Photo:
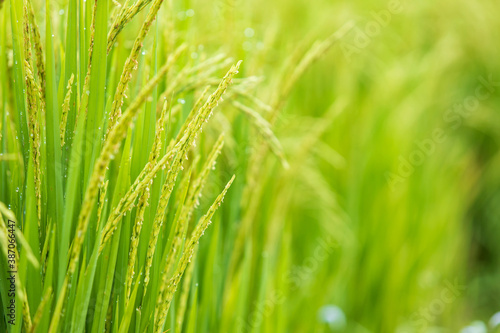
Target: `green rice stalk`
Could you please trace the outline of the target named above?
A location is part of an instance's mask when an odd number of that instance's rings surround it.
[[[134,202],[144,188],[149,185],[152,180],[160,169],[165,169],[168,163],[179,150],[179,144],[175,148],[172,142],[167,149],[167,153],[162,157],[154,167],[150,168],[151,164],[148,162],[126,194],[120,201],[120,202],[111,215],[103,232],[104,236],[101,243],[100,252],[103,250],[106,243],[110,238],[122,216],[128,211],[132,209]],[[179,143],[181,134],[180,132],[177,141]],[[146,272],[149,272],[148,265],[146,265]],[[201,102],[195,105],[201,105]],[[201,96],[204,97],[205,93]],[[181,132],[184,133],[185,129]]]
[[[24,288],[22,292],[21,291],[23,302],[22,306],[23,324],[24,330],[29,332],[32,328],[32,323],[30,311],[29,307],[29,303],[27,299],[26,293],[26,289]]]
[[[134,183],[130,188],[126,195],[122,198],[117,206],[109,217],[103,232],[103,237],[100,249],[101,252],[104,246],[104,245],[111,236],[122,216],[127,211],[132,209],[134,201],[141,193],[142,189],[146,187],[159,169],[164,167],[167,160],[172,156],[167,153],[160,161],[159,165],[155,165],[152,169],[149,162],[141,172]],[[153,84],[153,88],[165,74],[185,48],[185,46],[180,46],[175,53],[169,56],[165,65],[160,69],[156,75],[148,84]],[[146,100],[148,95],[139,95],[140,98],[144,101]],[[133,106],[133,103],[129,108]]]
[[[218,69],[223,67],[217,64],[224,60],[224,67],[228,66],[232,61],[231,59],[225,59],[225,54],[219,54],[202,62],[195,66],[191,67],[184,67],[175,77],[170,83],[165,90],[160,96],[159,99],[161,100],[169,98],[176,90],[179,85],[191,75],[201,71],[210,71],[215,65]],[[160,105],[157,106],[157,112],[160,112]]]
[[[36,84],[31,67],[31,52],[30,33],[27,2],[26,0],[23,7],[24,31],[24,44],[25,58],[24,62],[25,72],[26,96],[26,107],[28,115],[28,126],[31,145],[31,150],[34,166],[34,182],[36,201],[39,233],[41,234],[41,174],[40,151],[40,127],[38,119],[38,108],[36,98],[39,92],[36,88]]]
[[[112,3],[115,5],[111,11],[110,18],[112,22],[115,22],[116,18],[118,18],[123,12],[123,10],[127,8],[129,0],[126,0],[124,4],[123,5],[116,0],[112,0]]]
[[[143,189],[149,185],[156,174],[160,169],[164,169],[167,162],[173,156],[172,151],[168,151],[163,157],[151,170],[149,161],[127,192],[122,198],[111,214],[103,230],[103,235],[99,251],[102,252],[106,243],[111,237],[118,224],[123,216],[134,207],[134,203],[137,198],[142,192]]]
[[[260,99],[250,94],[245,90],[240,89],[236,88],[231,89],[238,95],[239,95],[247,99],[260,109],[268,113],[272,112],[272,107]]]
[[[175,96],[176,95],[193,91],[203,86],[216,86],[219,82],[217,78],[205,75],[207,73],[201,73],[195,76],[194,76],[188,80],[177,87],[169,88]],[[227,96],[232,98],[235,94],[234,89],[246,89],[250,90],[254,87],[249,87],[248,83],[253,83],[254,77],[249,77],[247,78],[243,78],[235,79],[231,88],[227,95]],[[225,61],[225,64],[233,62],[229,59]],[[173,88],[178,88],[174,90]]]
[[[189,196],[187,208],[193,200],[195,208],[198,204],[196,203],[200,196],[203,188],[206,182],[208,175],[210,171],[215,169],[215,166],[217,158],[220,154],[224,145],[224,134],[222,132],[214,144],[212,149],[196,180],[194,181],[192,189]]]
[[[176,82],[170,85],[165,92],[168,97],[172,94],[178,94],[182,92],[191,91],[206,85],[216,85],[219,83],[219,79],[210,75],[228,66],[233,63],[233,58],[228,58],[220,63],[211,65],[203,71],[200,71],[198,68],[202,66],[197,66],[188,68],[187,75],[178,75],[176,79],[180,79],[179,82]],[[197,75],[190,75],[195,73]]]
[[[224,145],[224,134],[222,133],[217,140],[213,147],[198,176],[193,183],[185,203],[180,219],[180,223],[186,223],[186,229],[191,217],[194,210],[199,204],[199,198],[201,197],[201,193],[209,175],[210,171],[215,169],[215,166],[217,158],[221,152]]]
[[[197,134],[201,132],[203,123],[208,121],[211,115],[213,110],[218,104],[230,83],[234,75],[237,74],[241,61],[230,69],[219,85],[215,92],[210,96],[204,105],[198,112],[196,117],[191,120],[185,130],[183,135],[175,146],[176,155],[168,171],[167,178],[163,186],[154,221],[148,246],[145,270],[145,287],[148,284],[150,271],[158,237],[164,218],[167,205],[174,186],[177,175],[181,168],[184,159],[186,159],[188,150],[191,146],[196,138]]]
[[[52,296],[52,287],[48,286],[43,295],[41,300],[34,317],[33,320],[32,329],[31,327],[31,332],[36,332],[36,330],[39,324],[48,301],[49,301]]]
[[[184,206],[191,179],[192,172],[196,164],[194,162],[189,170],[183,178],[179,187],[182,189],[179,201],[177,210],[174,216],[173,225],[175,228],[173,235],[169,235],[168,248],[168,252],[166,258],[166,262],[164,274],[169,274],[172,270],[176,261],[178,252],[180,254],[181,249],[184,244],[185,237],[187,232],[187,223],[183,223],[181,216]],[[145,293],[147,291],[145,288]]]
[[[122,117],[110,131],[99,156],[95,164],[94,169],[87,188],[79,216],[75,237],[73,241],[71,255],[67,274],[70,275],[74,273],[79,257],[90,217],[91,211],[98,193],[99,184],[103,182],[108,165],[118,149],[122,140],[125,136],[130,125],[142,106],[146,101],[148,97],[166,72],[166,70],[176,56],[172,56],[163,67],[143,88],[135,99],[124,113]]]
[[[223,134],[221,134],[215,144],[207,160],[204,165],[200,174],[195,181],[187,199],[186,198],[185,203],[180,209],[180,213],[175,225],[174,236],[167,257],[163,274],[168,276],[174,267],[177,259],[177,253],[179,253],[184,245],[184,241],[186,236],[192,212],[199,203],[199,199],[203,187],[210,171],[215,168],[215,163],[224,143],[223,140]]]
[[[282,107],[283,107],[284,103],[290,94],[294,86],[299,79],[310,66],[327,52],[334,45],[346,35],[354,26],[354,22],[350,22],[323,41],[317,41],[302,58],[298,64],[295,63],[291,64],[292,68],[289,76],[283,78],[281,86],[282,87],[271,104],[273,110],[269,121],[272,125],[277,118]]]
[[[150,184],[143,190],[139,199],[135,221],[132,234],[126,278],[125,289],[126,287],[126,294],[125,292],[127,303],[129,299],[131,291],[131,287],[134,274],[134,269],[139,241],[140,234],[142,229],[142,225],[144,221],[144,214],[150,195]],[[164,128],[164,124],[167,112],[167,101],[165,101],[160,117],[157,121],[156,126],[155,137],[149,158],[149,168],[152,169],[160,153],[161,147],[161,139]]]
[[[27,0],[26,4],[27,4],[29,12],[29,18],[31,25],[31,31],[33,38],[34,47],[35,49],[36,63],[38,71],[38,75],[40,82],[40,89],[43,102],[45,99],[45,71],[43,55],[43,51],[39,29],[37,24],[36,24],[34,8],[33,8],[31,0]]]
[[[132,282],[135,272],[134,270],[137,253],[137,249],[139,244],[139,239],[142,228],[142,225],[144,221],[144,216],[145,210],[148,204],[150,188],[148,185],[142,192],[137,205],[137,211],[135,220],[133,228],[133,233],[131,238],[128,263],[125,284],[125,294],[127,304],[130,297]]]
[[[67,87],[67,92],[62,106],[62,110],[60,124],[60,132],[61,146],[63,146],[65,142],[64,143],[66,127],[68,113],[70,108],[70,103],[72,90],[72,86],[74,78],[74,77],[73,73],[71,76],[68,82]]]
[[[64,304],[66,292],[68,288],[68,283],[69,279],[68,275],[66,275],[64,280],[60,291],[60,295],[58,298],[56,305],[52,314],[52,318],[50,324],[48,333],[57,333],[58,331],[58,326],[60,321],[62,310]]]
[[[155,327],[154,332],[160,333],[165,322],[168,311],[175,292],[185,270],[187,266],[192,259],[195,248],[204,232],[211,223],[212,216],[221,204],[226,193],[234,180],[235,176],[233,175],[231,179],[227,184],[222,192],[216,199],[205,215],[201,219],[193,231],[189,241],[188,241],[178,266],[172,277],[168,279],[166,274],[163,275],[157,300],[155,314]]]
[[[153,4],[152,4],[145,20],[135,41],[130,54],[125,63],[115,94],[110,113],[107,134],[112,129],[117,120],[121,115],[121,108],[123,104],[123,100],[125,96],[125,92],[128,86],[129,81],[131,80],[133,71],[137,68],[139,54],[143,44],[143,42],[152,24],[163,1],[164,0],[154,0]]]
[[[46,231],[45,235],[48,235],[45,238],[44,244],[42,248],[41,255],[42,278],[42,282],[45,278],[46,271],[47,267],[47,263],[49,258],[48,252],[49,254],[49,246],[52,233],[51,232],[53,229],[52,221],[51,221],[47,224],[46,229]]]
[[[271,127],[274,125],[285,102],[291,92],[293,87],[303,74],[311,65],[328,51],[332,46],[346,35],[353,27],[355,23],[349,23],[333,34],[327,40],[320,42],[316,42],[302,58],[297,66],[296,61],[289,62],[287,70],[291,72],[289,76],[284,76],[281,80],[279,92],[275,97],[271,103],[271,112],[268,117],[268,121]],[[242,203],[245,202],[245,212],[236,237],[230,261],[228,279],[232,279],[237,262],[242,253],[246,236],[257,211],[260,196],[255,194],[256,188],[258,192],[261,188],[257,186],[257,178],[261,171],[267,150],[267,144],[259,144],[252,156],[249,165],[247,175],[247,185],[244,190]]]
[[[108,34],[107,51],[109,53],[118,35],[128,22],[138,13],[153,0],[138,0],[131,6],[127,8],[129,0],[126,0],[122,7],[120,12],[115,19]]]
[[[264,139],[273,153],[279,158],[284,168],[288,170],[289,165],[284,154],[281,144],[273,132],[269,123],[256,111],[236,101],[233,101],[233,105],[238,109],[244,112],[251,120],[254,126]]]
[[[175,328],[175,332],[182,332],[182,328],[184,320],[184,316],[186,311],[189,294],[191,287],[191,282],[194,270],[197,250],[195,249],[191,262],[188,266],[183,281],[183,285],[180,296],[179,301],[179,306],[177,310]]]
[[[189,146],[183,144],[183,149],[178,150],[167,174],[165,182],[162,189],[151,233],[147,252],[145,278],[145,288],[149,282],[150,271],[159,233],[165,217],[166,210],[177,176],[181,169],[183,161],[182,157],[186,155]]]
[[[106,182],[100,186],[100,190],[99,203],[97,214],[97,230],[101,224],[101,222],[102,210],[103,210],[106,199],[105,198],[107,193],[108,183],[109,185],[109,180],[106,180]]]
[[[94,42],[95,34],[95,30],[97,10],[97,0],[95,0],[93,9],[92,14],[92,19],[90,37],[90,43],[88,52],[89,56],[86,75],[84,81],[81,97],[80,106],[77,116],[82,112],[86,112],[88,107],[90,90],[91,66],[92,62]]]
[[[295,155],[294,160],[298,162],[304,160],[309,153],[321,144],[321,138],[331,127],[336,119],[348,106],[348,99],[341,99],[333,103],[329,111],[326,112],[316,126],[314,126],[315,130],[310,132],[303,140]],[[341,165],[345,162],[341,155],[335,151],[330,147],[331,151],[328,157],[322,156],[323,158],[334,159],[337,161],[334,165]]]
[[[205,100],[207,95],[210,88],[210,86],[206,86],[192,108],[190,113],[189,113],[187,118],[183,124],[177,136],[175,141],[178,142],[181,138],[181,137],[184,133],[187,127],[191,122],[193,118],[196,114],[196,111],[199,110],[202,105],[203,101]]]

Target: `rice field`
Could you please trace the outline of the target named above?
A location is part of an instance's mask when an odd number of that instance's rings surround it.
[[[500,3],[493,1],[424,1],[238,0],[193,1],[153,0],[0,0],[0,332],[141,332],[153,333],[236,332],[473,333],[500,332],[500,62]]]

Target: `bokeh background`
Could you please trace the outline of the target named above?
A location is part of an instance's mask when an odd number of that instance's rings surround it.
[[[255,271],[250,277],[252,288],[250,298],[257,299],[264,288],[268,295],[283,282],[284,271],[297,276],[299,286],[289,288],[285,299],[269,309],[261,305],[262,319],[257,314],[253,303],[246,317],[254,331],[274,331],[277,320],[283,317],[285,330],[300,332],[328,332],[343,327],[339,308],[345,315],[347,332],[456,332],[470,324],[480,332],[499,320],[489,320],[500,309],[499,268],[500,168],[499,65],[500,3],[493,1],[220,1],[209,5],[198,2],[175,4],[176,25],[186,29],[186,37],[200,43],[228,47],[245,60],[243,72],[264,77],[258,93],[271,99],[279,83],[274,74],[297,49],[309,47],[316,38],[325,38],[350,22],[354,27],[298,81],[276,124],[275,131],[284,145],[292,168],[286,173],[272,156],[256,179],[264,186],[249,239],[252,251],[252,267],[266,267],[266,283]],[[339,244],[325,260],[315,257],[315,248],[328,235],[334,237]],[[278,225],[279,240],[267,249],[260,236],[271,225]],[[481,96],[485,80],[494,82],[488,97]],[[195,8],[195,17],[184,19],[182,12],[189,8]]]

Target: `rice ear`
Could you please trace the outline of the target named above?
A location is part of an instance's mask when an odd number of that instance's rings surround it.
[[[101,242],[100,251],[104,248],[104,244],[108,241],[115,229],[123,214],[128,210],[132,210],[135,199],[142,193],[142,189],[144,189],[161,167],[162,169],[172,155],[172,151],[170,151],[155,165],[149,162],[140,174],[125,196],[120,201],[118,205],[108,219],[103,232],[103,237]],[[151,80],[147,84],[128,108],[123,116],[124,120],[120,120],[110,131],[110,135],[120,135],[123,137],[129,123],[130,123],[142,104],[146,101],[147,97],[165,74],[173,63],[184,49],[186,47],[180,46],[177,51],[169,57],[166,63]],[[111,138],[108,135],[106,142]],[[111,151],[107,154],[111,155]]]
[[[14,216],[5,206],[1,201],[0,204],[0,245],[2,249],[1,252],[5,257],[5,261],[9,259],[8,253],[13,250],[15,258],[14,263],[14,268],[9,270],[17,272],[18,270],[19,257],[19,253],[16,247],[8,250],[9,238],[9,232],[8,227],[3,219],[3,215],[7,216],[8,220],[16,221]],[[32,323],[28,301],[25,287],[19,278],[15,279],[16,292],[19,296],[22,302],[22,306],[23,324],[24,330],[28,332],[32,329]],[[18,238],[22,236],[19,229],[18,230],[14,225],[15,233]]]
[[[145,7],[153,0],[139,0],[135,2],[132,6],[128,7],[129,0],[126,0],[122,6],[120,12],[115,19],[108,34],[107,47],[107,52],[109,53],[118,35],[121,31],[126,25],[135,16]]]
[[[23,8],[24,38],[24,65],[25,73],[26,95],[26,108],[28,116],[28,127],[30,139],[30,149],[33,160],[34,176],[34,182],[39,232],[41,233],[41,215],[42,211],[41,192],[41,170],[42,168],[40,160],[40,146],[41,142],[40,137],[40,125],[38,119],[38,114],[39,108],[37,102],[37,98],[39,95],[39,91],[36,84],[31,64],[32,58],[30,37],[29,14],[29,4],[27,0],[25,0]]]
[[[210,96],[202,107],[198,111],[196,115],[189,122],[182,135],[174,146],[175,156],[170,165],[169,163],[169,170],[167,174],[166,180],[163,186],[151,232],[146,261],[145,282],[146,286],[149,281],[150,268],[152,263],[158,237],[164,218],[167,206],[178,174],[182,167],[183,162],[187,155],[188,151],[196,138],[197,134],[201,131],[203,124],[208,121],[213,110],[217,105],[222,96],[231,82],[233,76],[237,74],[240,63],[239,61],[236,65],[232,66],[223,79],[214,93]]]
[[[253,124],[256,129],[263,138],[268,145],[271,150],[278,158],[281,162],[283,167],[288,170],[289,164],[286,158],[282,147],[280,142],[273,132],[269,123],[256,111],[243,104],[233,100],[233,105],[238,109],[242,111],[249,117]]]
[[[137,37],[136,38],[130,54],[125,63],[115,94],[110,113],[108,125],[108,134],[116,122],[121,115],[121,108],[123,104],[123,99],[130,80],[131,80],[133,71],[137,68],[138,58],[145,38],[148,33],[151,26],[156,17],[157,13],[161,6],[164,0],[154,0],[144,21]],[[139,1],[135,4],[146,2],[147,1]]]
[[[65,136],[66,126],[68,114],[70,107],[70,103],[72,90],[72,86],[74,78],[74,74],[71,74],[71,76],[68,82],[67,87],[67,92],[62,106],[62,110],[60,124],[60,132],[61,146],[63,146],[65,142]]]
[[[26,3],[28,9],[29,15],[29,21],[31,25],[31,33],[33,40],[35,50],[36,64],[38,71],[38,75],[40,82],[40,89],[42,97],[41,100],[45,102],[45,68],[43,56],[43,49],[41,41],[40,32],[37,24],[35,18],[35,14],[33,6],[31,0],[27,0]]]
[[[211,223],[211,219],[213,215],[222,202],[224,197],[235,178],[234,174],[222,192],[216,199],[207,212],[200,220],[193,231],[189,240],[187,243],[182,256],[176,270],[170,279],[164,274],[160,287],[160,291],[157,298],[155,318],[154,319],[155,325],[154,332],[160,333],[165,322],[168,311],[175,292],[187,266],[191,262],[195,248],[204,232]]]
[[[125,286],[126,290],[125,294],[127,302],[128,302],[130,296],[133,277],[134,275],[134,269],[139,241],[140,234],[142,229],[142,225],[144,221],[144,215],[146,207],[147,207],[150,194],[150,185],[147,185],[142,191],[138,203],[136,216],[133,228],[133,232],[130,245],[128,266],[127,269]],[[153,143],[149,158],[149,169],[152,169],[160,153],[161,147],[161,141],[162,133],[164,130],[163,124],[166,116],[168,103],[165,101],[160,117],[157,121],[156,125],[155,140]]]
[[[97,218],[97,231],[98,231],[101,225],[102,221],[101,222],[102,212],[106,201],[107,187],[108,189],[109,180],[106,180],[100,187],[99,206],[98,205]]]
[[[70,275],[74,272],[76,263],[77,262],[90,217],[90,213],[97,195],[98,186],[103,181],[106,170],[115,152],[119,147],[122,139],[124,138],[131,123],[139,111],[141,106],[146,102],[147,98],[164,75],[166,71],[175,57],[171,57],[158,73],[145,85],[136,98],[127,109],[119,121],[111,129],[105,141],[100,154],[96,162],[87,188],[78,220],[77,228],[77,232],[75,236],[68,272]],[[108,226],[108,239],[114,229]]]
[[[175,324],[177,332],[182,332],[183,323],[184,315],[186,311],[187,306],[187,302],[189,295],[191,287],[191,283],[193,275],[196,259],[197,249],[195,249],[193,257],[187,268],[182,284],[183,284],[182,289],[179,300],[179,307],[177,311]]]

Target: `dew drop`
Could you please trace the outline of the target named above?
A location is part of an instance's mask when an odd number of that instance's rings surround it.
[[[253,29],[249,27],[245,29],[244,33],[245,37],[250,38],[252,38],[253,37],[255,33]]]

